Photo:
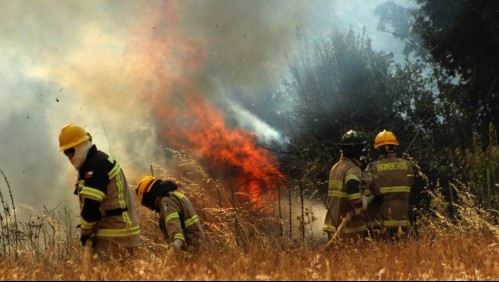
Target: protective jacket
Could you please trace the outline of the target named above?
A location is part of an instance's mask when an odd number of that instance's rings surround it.
[[[132,192],[128,185],[124,174],[120,166],[112,157],[97,149],[93,144],[88,153],[85,161],[79,171],[78,182],[75,192],[79,197],[81,212],[81,233],[86,235],[91,234],[95,234],[96,244],[98,245],[99,240],[107,240],[117,244],[121,247],[132,247],[140,245],[140,230],[137,209]]]
[[[384,228],[407,227],[410,225],[409,216],[409,197],[414,177],[413,169],[411,165],[407,160],[396,157],[395,153],[380,154],[379,159],[373,162],[368,166],[367,171],[373,175],[373,180],[383,195],[384,199],[383,204],[379,205],[369,205],[367,211],[367,225],[370,227],[386,227]]]
[[[183,246],[184,250],[192,248],[197,249],[206,241],[206,237],[200,223],[199,218],[190,200],[183,194],[177,191],[173,191],[165,195],[157,197],[154,204],[155,206],[155,210],[159,212],[159,226],[167,242],[171,243],[178,238],[184,242]]]
[[[347,158],[342,155],[339,160],[332,168],[329,175],[327,212],[323,229],[323,231],[330,233],[335,233],[343,218],[351,211],[362,195],[365,184],[363,172],[360,167],[361,163],[354,159]],[[363,232],[367,230],[365,222],[364,216],[362,213],[352,217],[350,221],[343,230],[344,233],[352,233]],[[360,181],[359,190],[348,193],[346,187],[346,183],[351,179]]]

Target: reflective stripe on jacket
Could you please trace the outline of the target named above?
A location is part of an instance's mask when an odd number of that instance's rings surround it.
[[[327,212],[323,228],[323,231],[334,233],[341,222],[342,218],[346,216],[348,212],[352,210],[354,203],[359,200],[362,194],[363,180],[363,173],[358,165],[352,160],[341,155],[340,159],[332,168],[329,175]],[[346,233],[351,233],[362,232],[367,230],[364,219],[362,214],[353,217],[343,230]],[[349,194],[346,191],[346,182],[351,179],[357,180],[360,184],[359,191]]]
[[[85,215],[81,214],[81,232],[85,234],[95,233],[97,240],[102,239],[109,240],[118,244],[123,247],[132,247],[140,244],[140,229],[138,215],[133,193],[128,185],[124,174],[118,163],[110,156],[100,151],[93,145],[89,151],[86,159],[79,172],[77,193],[80,201],[80,207],[83,208],[84,199],[89,199],[94,200],[100,203],[99,209],[104,213],[99,220],[92,222],[85,220]],[[121,211],[111,216],[104,214],[107,211]]]
[[[179,239],[185,242],[187,246],[198,247],[206,241],[205,235],[201,225],[200,220],[190,200],[182,193],[176,191],[168,193],[170,196],[159,197],[155,202],[156,208],[159,209],[160,216],[159,221],[159,225],[165,239],[170,243],[175,239]]]
[[[413,180],[413,168],[407,160],[396,157],[395,153],[388,153],[386,156],[382,154],[379,159],[370,164],[367,169],[373,176],[376,183],[383,195],[384,201],[382,205],[370,204],[367,213],[368,219],[367,226],[389,227],[410,226],[408,210],[409,208],[409,197]]]

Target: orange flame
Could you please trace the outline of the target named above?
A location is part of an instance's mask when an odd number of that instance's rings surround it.
[[[162,141],[174,147],[195,153],[210,169],[226,175],[230,166],[230,176],[238,195],[238,201],[253,210],[271,212],[271,205],[264,204],[276,198],[276,182],[283,178],[274,159],[268,151],[256,146],[254,133],[241,129],[230,129],[225,125],[223,113],[209,104],[200,88],[200,79],[207,74],[203,64],[206,56],[202,45],[197,41],[185,35],[176,21],[176,17],[181,11],[178,1],[167,2],[161,1],[152,6],[139,6],[147,27],[138,27],[135,33],[136,39],[131,41],[127,54],[131,59],[134,77],[138,82],[138,92],[154,109]]]

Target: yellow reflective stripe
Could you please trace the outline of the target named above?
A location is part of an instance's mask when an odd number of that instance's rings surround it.
[[[124,186],[122,180],[122,178],[118,176],[118,177],[114,178],[116,179],[116,183],[118,195],[118,201],[121,208],[125,208],[126,206],[126,204],[124,192]]]
[[[167,224],[170,220],[175,218],[179,218],[179,216],[178,212],[174,212],[169,214],[165,217],[165,223]]]
[[[380,189],[382,193],[390,193],[405,192],[409,193],[410,191],[410,186],[392,186],[390,187],[381,187]]]
[[[346,183],[350,180],[356,180],[360,182],[360,180],[358,176],[354,175],[349,175],[345,177],[345,183]]]
[[[119,174],[120,168],[119,164],[117,163],[116,163],[112,170],[108,173],[109,180],[110,179],[111,179],[115,177]]]
[[[361,193],[352,193],[354,194],[350,194],[348,197],[349,200],[353,200],[360,199],[361,195]]]
[[[90,222],[89,222],[85,220],[81,217],[80,216],[81,228],[86,229],[92,229],[92,228],[97,222],[98,221]]]
[[[117,229],[98,229],[96,233],[97,238],[98,237],[125,237],[127,236],[140,234],[140,229],[139,224],[131,228]]]
[[[333,197],[348,198],[348,194],[346,192],[336,191],[338,190],[334,190],[332,191],[328,191],[328,195],[329,197]]]
[[[118,196],[118,201],[121,209],[126,207],[126,203],[124,197],[123,183],[121,177],[118,177],[121,170],[121,169],[118,163],[115,163],[114,167],[113,168],[108,174],[109,181],[110,180],[116,177],[116,181]],[[114,162],[114,159],[110,156],[109,155],[108,161],[112,163]]]
[[[335,232],[336,230],[337,229],[333,226],[325,224],[323,228],[323,231],[328,232]]]
[[[179,192],[173,192],[174,195],[181,199],[185,196]]]
[[[343,186],[342,182],[341,180],[331,179],[333,180],[329,180],[328,187],[329,190],[342,190]]]
[[[173,238],[173,240],[179,239],[185,242],[185,239],[183,234],[181,233],[176,233]]]
[[[378,171],[396,170],[407,169],[408,169],[408,164],[405,162],[392,162],[388,163],[380,163],[376,164],[376,167]]]
[[[199,217],[196,215],[195,215],[189,219],[188,219],[183,223],[185,223],[185,227],[188,227],[194,224],[199,221]]]
[[[380,226],[381,224],[381,222],[377,221],[367,221],[367,226],[372,227]]]
[[[400,220],[396,221],[384,221],[383,224],[386,227],[405,226],[409,226],[410,224],[409,220]]]
[[[367,229],[368,228],[364,225],[362,226],[350,228],[346,228],[344,229],[344,233],[352,233],[366,231]]]
[[[123,212],[122,215],[124,221],[125,221],[127,228],[131,228],[132,226],[132,222],[129,216],[129,213],[127,212]]]
[[[82,196],[85,195],[90,196],[95,198],[99,201],[101,201],[104,199],[105,195],[103,192],[97,189],[89,187],[83,186],[83,187],[80,192],[81,197]]]

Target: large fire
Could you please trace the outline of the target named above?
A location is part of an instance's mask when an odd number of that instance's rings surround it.
[[[204,64],[206,56],[203,46],[200,42],[185,35],[176,18],[182,12],[179,1],[161,1],[153,5],[148,1],[146,6],[139,7],[145,24],[134,31],[134,37],[127,49],[127,55],[130,59],[130,65],[137,80],[138,92],[148,105],[143,107],[146,111],[153,108],[162,141],[171,146],[195,154],[211,170],[231,178],[230,182],[237,194],[238,202],[253,210],[269,212],[272,207],[267,202],[276,199],[276,184],[283,177],[277,167],[272,155],[266,150],[257,146],[254,134],[246,130],[226,127],[223,113],[210,104],[204,97],[201,80],[208,74]]]

